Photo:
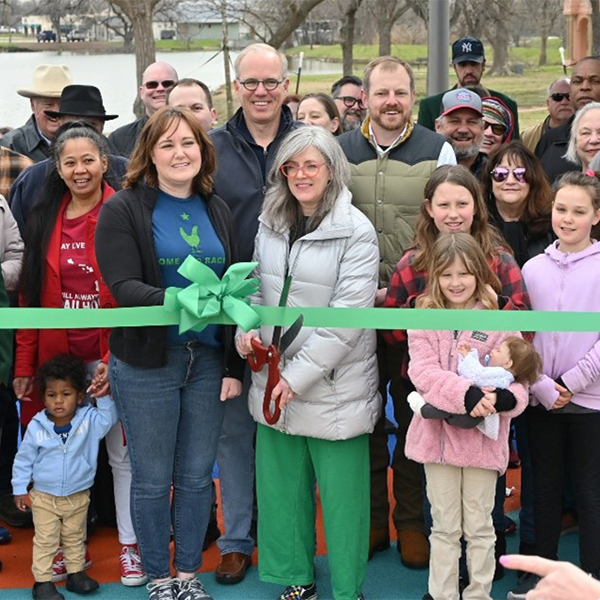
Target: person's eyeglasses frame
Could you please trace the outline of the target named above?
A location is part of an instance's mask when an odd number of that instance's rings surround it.
[[[326,162],[318,163],[310,162],[303,165],[297,165],[290,163],[285,163],[280,166],[280,171],[286,179],[294,179],[298,177],[301,170],[306,178],[313,179],[317,177],[322,167],[327,164]],[[310,174],[305,170],[312,167],[316,167],[314,174]],[[292,172],[287,174],[286,169],[290,169]]]
[[[506,126],[500,123],[491,123],[484,120],[483,123],[483,131],[485,132],[486,129],[491,128],[494,135],[504,136],[507,130]]]
[[[524,167],[519,167],[511,168],[498,166],[490,171],[492,178],[496,183],[502,183],[507,180],[511,172],[515,180],[519,183],[527,183],[526,174],[528,170]]]
[[[159,85],[163,87],[166,91],[174,86],[176,82],[175,80],[168,79],[160,81],[152,80],[146,82],[141,85],[149,90],[158,89]]]
[[[346,108],[352,108],[358,103],[359,108],[364,109],[366,107],[363,102],[362,98],[356,98],[352,96],[338,96],[333,99],[336,100],[341,100]]]
[[[565,98],[568,102],[570,99],[570,93],[568,92],[562,93],[557,92],[550,94],[548,97],[557,103],[563,101]]]
[[[280,80],[273,78],[269,78],[262,80],[251,78],[244,80],[237,78],[238,83],[243,86],[246,90],[251,91],[256,91],[261,83],[266,91],[273,91],[282,84],[285,80],[285,78]]]

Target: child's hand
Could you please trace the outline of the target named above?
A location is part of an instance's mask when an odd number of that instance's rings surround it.
[[[33,377],[15,377],[13,380],[13,389],[18,399],[22,399],[30,395],[33,387]]]
[[[25,512],[31,509],[31,501],[28,493],[21,495],[15,495],[14,500],[16,507],[21,511]]]
[[[467,356],[471,350],[472,349],[471,345],[470,345],[466,343],[462,343],[458,346],[457,350],[458,352],[463,358]]]
[[[220,401],[225,401],[231,398],[234,398],[238,396],[242,393],[242,382],[234,378],[226,377],[222,379],[222,383],[220,397]]]
[[[495,405],[494,407],[495,401],[493,404],[490,400],[486,395],[479,401],[470,413],[470,416],[475,417],[486,417],[496,412]]]
[[[97,367],[90,385],[86,391],[93,397],[96,398],[108,395],[110,392],[110,386],[108,378],[108,367],[106,363],[100,362]]]

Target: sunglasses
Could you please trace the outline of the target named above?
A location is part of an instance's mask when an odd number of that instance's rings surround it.
[[[568,93],[554,93],[549,96],[552,100],[556,102],[560,102],[565,99],[568,100],[570,99],[570,93],[566,92]]]
[[[320,163],[308,162],[301,166],[291,163],[286,163],[281,166],[280,169],[283,175],[287,178],[296,178],[301,170],[305,176],[312,179],[317,176],[321,168],[325,163]]]
[[[499,183],[503,182],[507,180],[511,171],[516,181],[520,183],[526,183],[526,167],[517,167],[513,169],[510,169],[506,167],[496,167],[490,172],[492,177],[495,182]]]
[[[340,99],[346,108],[352,108],[357,102],[359,108],[366,108],[361,98],[357,98],[350,96],[340,96],[334,99]]]
[[[505,133],[506,129],[504,125],[496,123],[492,123],[485,121],[484,120],[483,124],[484,131],[491,127],[492,132],[494,135],[503,136]]]
[[[175,80],[168,80],[158,81],[152,80],[145,83],[142,85],[148,89],[157,89],[160,84],[165,90],[171,88],[175,84]]]

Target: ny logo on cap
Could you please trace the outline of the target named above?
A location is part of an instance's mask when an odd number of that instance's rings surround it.
[[[472,52],[472,44],[469,42],[464,42],[462,45],[462,50],[464,53],[468,53]]]

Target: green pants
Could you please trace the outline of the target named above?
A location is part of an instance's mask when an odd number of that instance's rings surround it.
[[[361,590],[366,571],[368,555],[370,513],[369,440],[368,434],[342,441],[330,441],[307,437],[289,435],[259,424],[257,430],[256,459],[257,498],[258,504],[259,574],[261,580],[284,585],[309,585],[314,581],[315,527],[315,478],[318,485],[322,506],[325,533],[334,600],[356,600]]]

